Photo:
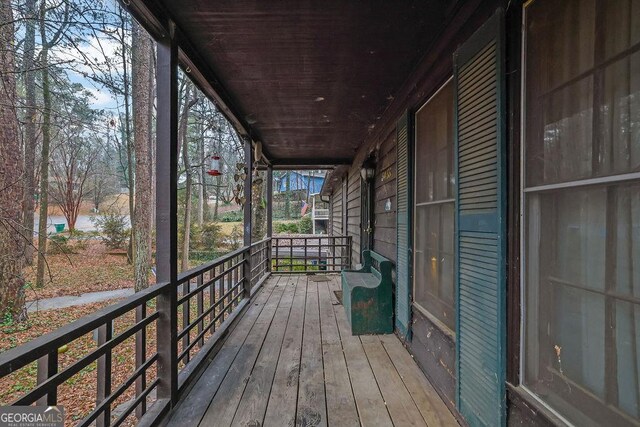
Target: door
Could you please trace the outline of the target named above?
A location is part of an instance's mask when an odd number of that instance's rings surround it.
[[[361,178],[361,231],[360,235],[361,241],[361,255],[363,250],[369,250],[373,249],[373,238],[374,216],[373,208],[374,206],[374,188],[375,186],[373,178],[367,179]],[[369,165],[367,167],[376,168],[370,160],[369,161],[364,163]]]

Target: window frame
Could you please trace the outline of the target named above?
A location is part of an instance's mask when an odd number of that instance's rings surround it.
[[[549,402],[553,397],[544,400],[526,384],[527,350],[527,294],[528,289],[527,276],[528,248],[527,230],[529,226],[527,212],[529,208],[527,202],[529,194],[543,194],[560,190],[601,188],[606,185],[606,197],[610,197],[611,193],[628,184],[640,181],[640,172],[614,173],[609,175],[574,179],[544,184],[527,185],[527,166],[526,162],[527,148],[527,36],[527,13],[528,7],[539,0],[528,0],[522,5],[520,100],[520,159],[519,212],[520,216],[519,245],[520,252],[519,273],[520,286],[519,353],[519,385],[527,395],[568,425],[574,425],[558,409]],[[606,397],[602,400],[583,386],[564,376],[559,378],[559,382],[569,384],[573,391],[572,396],[564,396],[565,402],[577,410],[585,407],[596,406],[589,414],[595,413],[610,421],[628,422],[631,416],[606,401]],[[568,85],[590,76],[594,78],[608,66],[622,58],[631,56],[636,46],[632,46],[607,59],[600,61],[596,58],[592,67],[549,91],[547,96]],[[566,282],[566,286],[592,292],[604,298],[605,309],[604,316],[610,313],[606,307],[608,299],[616,298],[615,290],[609,290],[607,286],[600,290],[592,290],[578,284]],[[616,357],[618,351],[613,349],[613,356],[609,355],[605,347],[605,364],[603,368],[605,372],[604,392],[607,393],[606,368],[607,357]],[[548,390],[554,393],[562,392],[561,387],[552,387]],[[610,243],[608,234],[605,241],[605,248]],[[605,344],[608,336],[608,332],[605,326]],[[583,414],[591,421],[600,421]],[[599,119],[593,110],[593,120]],[[598,102],[594,95],[593,106]],[[623,297],[620,301],[627,300]]]
[[[455,340],[456,333],[457,315],[456,316],[457,306],[455,291],[455,268],[452,279],[454,290],[454,299],[452,307],[452,313],[454,321],[453,328],[449,327],[437,316],[421,304],[415,300],[416,290],[416,253],[417,229],[416,225],[417,215],[417,208],[425,206],[441,206],[447,203],[453,203],[453,220],[454,237],[456,228],[455,218],[456,206],[455,187],[454,185],[452,197],[440,200],[416,203],[417,184],[417,179],[418,169],[416,164],[418,160],[416,155],[417,149],[417,134],[416,117],[438,94],[450,84],[454,85],[454,76],[450,75],[412,114],[413,125],[413,153],[411,160],[413,170],[412,175],[413,183],[411,191],[412,238],[411,246],[413,255],[411,259],[411,293],[413,297],[411,303],[413,308],[429,319],[433,323],[443,332]],[[454,241],[453,254],[454,265],[457,256],[455,243]],[[439,305],[443,304],[439,299],[438,302]],[[455,150],[454,145],[450,149]]]

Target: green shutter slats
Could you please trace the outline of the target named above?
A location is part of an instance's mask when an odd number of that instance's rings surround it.
[[[409,327],[411,315],[410,290],[410,229],[410,163],[409,126],[408,114],[404,114],[397,124],[396,130],[397,148],[397,178],[396,182],[397,188],[397,253],[396,276],[397,285],[396,294],[396,329],[409,340]]]
[[[470,425],[500,426],[505,424],[505,341],[504,294],[505,275],[504,252],[504,187],[503,171],[502,90],[500,26],[500,16],[496,15],[461,47],[455,57],[456,103],[456,182],[457,222],[456,236],[457,248],[456,272],[457,294],[457,406]]]

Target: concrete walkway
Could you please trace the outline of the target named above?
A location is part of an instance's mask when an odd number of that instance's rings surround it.
[[[86,293],[75,296],[64,296],[32,301],[26,303],[28,312],[33,312],[53,309],[57,309],[99,302],[112,299],[124,298],[134,294],[134,288],[126,288],[124,289],[119,289]]]
[[[33,301],[26,302],[27,312],[32,312],[64,308],[95,303],[107,300],[124,298],[134,294],[134,288],[119,289],[104,291],[91,292],[78,295],[63,296],[37,300]],[[191,283],[189,289],[190,291],[197,288],[197,283]],[[216,289],[220,289],[221,284],[217,284]],[[182,284],[180,288],[182,291]]]

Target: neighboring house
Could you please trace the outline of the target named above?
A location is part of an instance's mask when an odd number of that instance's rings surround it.
[[[319,172],[295,171],[286,171],[277,181],[274,186],[275,191],[279,192],[294,191],[304,191],[310,194],[319,193],[322,188],[324,182],[325,172],[323,171]],[[287,176],[289,179],[289,183],[287,183]],[[290,188],[286,188],[288,184]]]

